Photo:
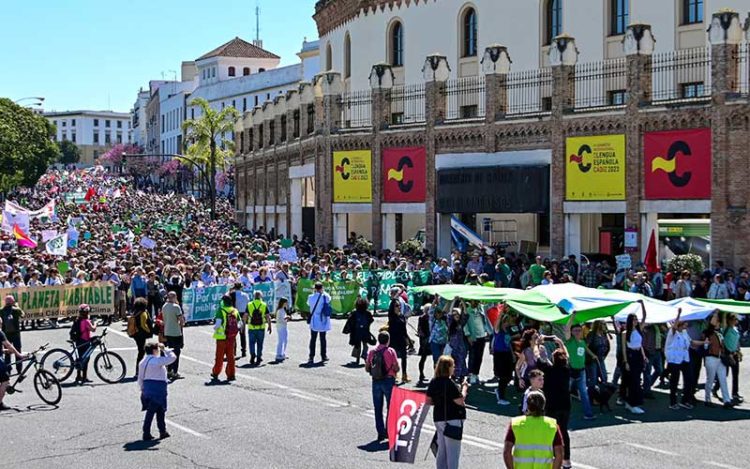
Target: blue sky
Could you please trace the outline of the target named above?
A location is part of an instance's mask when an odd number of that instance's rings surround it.
[[[82,109],[128,111],[134,103],[138,89],[146,86],[150,79],[172,78],[183,60],[192,60],[236,36],[250,41],[255,35],[255,0],[127,0],[123,1],[103,0],[3,0],[0,34],[0,97],[8,97],[14,100],[29,96],[45,96],[44,110],[65,110]],[[282,65],[295,63],[304,38],[317,39],[317,30],[312,18],[315,0],[258,0],[261,8],[261,35],[265,48],[282,57]]]

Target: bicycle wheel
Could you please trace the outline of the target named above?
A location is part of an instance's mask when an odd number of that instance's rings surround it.
[[[117,383],[123,380],[126,374],[126,366],[124,361],[117,353],[106,351],[97,355],[94,362],[94,369],[98,377],[105,382],[111,384]]]
[[[53,349],[44,354],[39,363],[41,368],[53,374],[59,382],[63,382],[69,378],[76,367],[76,365],[71,353],[63,349]]]
[[[55,405],[60,402],[62,393],[60,383],[56,377],[48,371],[43,369],[38,369],[34,376],[34,388],[41,400],[50,405]]]

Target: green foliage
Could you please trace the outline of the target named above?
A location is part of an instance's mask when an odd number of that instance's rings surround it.
[[[79,162],[80,158],[80,150],[75,143],[67,140],[64,140],[58,144],[61,154],[59,162],[63,164],[74,164]]]
[[[357,252],[369,252],[372,250],[373,246],[372,242],[361,236],[356,239],[355,243],[354,248]]]
[[[678,255],[671,259],[668,264],[668,271],[678,274],[685,270],[689,271],[693,274],[701,274],[705,268],[701,256],[694,254],[685,254],[683,255]]]
[[[423,243],[419,240],[415,238],[411,238],[413,239],[408,239],[397,245],[397,250],[405,255],[416,255],[421,253],[424,247]]]
[[[9,99],[0,97],[0,191],[8,191],[19,185],[32,186],[47,169],[60,155],[58,147],[51,139],[55,131],[54,126],[43,116],[34,114],[31,110],[19,106]]]

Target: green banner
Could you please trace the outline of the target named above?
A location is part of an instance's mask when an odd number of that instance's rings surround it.
[[[222,297],[229,289],[229,285],[216,285],[208,287],[194,289],[190,288],[183,290],[183,306],[185,317],[187,322],[207,321],[213,318],[219,306]]]
[[[325,282],[325,290],[331,297],[331,306],[335,315],[347,315],[354,310],[355,304],[360,291],[360,287],[358,283],[354,281],[346,282]],[[295,300],[295,309],[302,312],[309,312],[310,308],[307,303],[309,296],[313,293],[315,281],[307,279],[299,279],[297,286],[297,294]]]

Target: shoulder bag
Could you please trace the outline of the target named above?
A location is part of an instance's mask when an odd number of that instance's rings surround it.
[[[455,440],[460,441],[462,440],[463,428],[463,423],[460,425],[453,425],[448,423],[447,414],[447,403],[448,399],[447,394],[447,383],[444,387],[444,416],[446,419],[445,423],[445,427],[443,431],[443,435],[447,438]]]

